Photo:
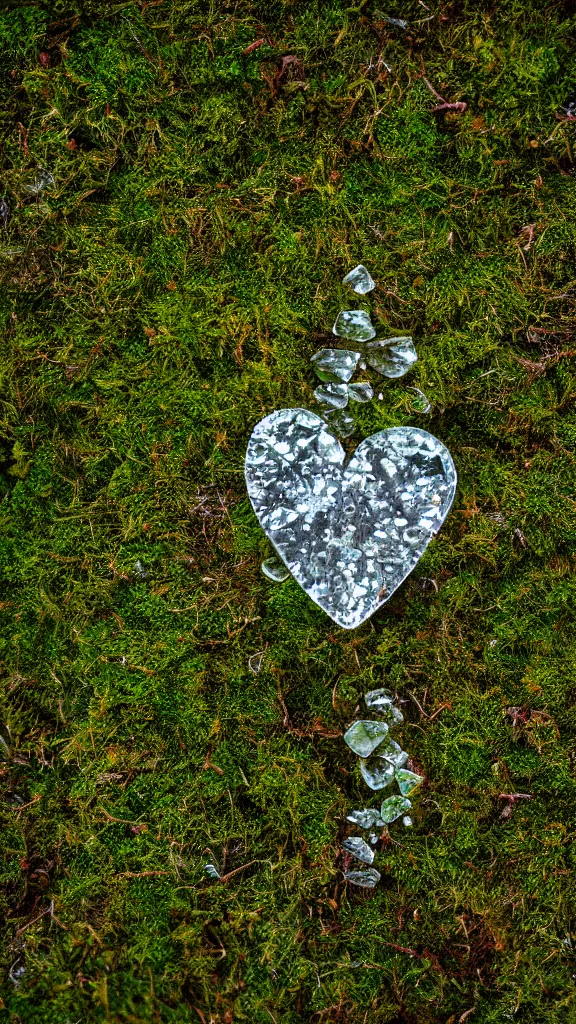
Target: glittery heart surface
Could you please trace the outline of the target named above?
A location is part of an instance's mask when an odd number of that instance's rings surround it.
[[[289,570],[308,595],[341,627],[351,629],[360,625],[388,600],[417,563],[446,517],[454,497],[457,479],[454,464],[446,447],[429,432],[411,427],[398,427],[378,432],[362,442],[346,466],[346,452],[320,417],[304,409],[283,409],[263,418],[254,428],[246,453],[245,470],[248,493],[259,521]]]

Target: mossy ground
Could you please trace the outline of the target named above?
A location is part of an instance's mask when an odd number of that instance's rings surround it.
[[[0,722],[10,728],[11,752],[2,765],[1,1019],[14,1024],[245,1022],[252,1024],[489,1024],[575,1021],[574,783],[576,665],[574,552],[576,543],[574,316],[576,209],[573,169],[574,125],[557,116],[576,79],[574,5],[543,0],[381,1],[238,2],[73,0],[16,4],[7,0],[0,14],[3,193],[9,212],[0,236],[2,291],[1,535],[2,603]],[[460,474],[458,496],[445,528],[404,587],[373,620],[351,634],[334,627],[292,581],[275,588],[259,572],[269,548],[244,494],[242,463],[249,431],[260,417],[281,406],[311,406],[314,379],[309,360],[350,298],[340,278],[361,259],[379,282],[370,307],[383,331],[413,333],[421,357],[407,383],[422,387],[435,407],[426,421],[413,413],[405,381],[381,383],[385,399],[362,410],[356,440],[388,425],[422,422],[449,446]],[[410,830],[395,825],[378,859],[384,882],[372,893],[343,888],[339,848],[348,809],[364,805],[366,791],[340,736],[367,689],[382,684],[396,690],[407,719],[400,738],[427,779]],[[442,113],[424,78],[448,101],[463,100],[468,109]],[[201,867],[214,856],[230,879],[214,884]],[[42,169],[55,184],[29,192]],[[384,14],[407,19],[407,30],[385,22]],[[264,651],[259,675],[247,663]],[[510,805],[500,794],[530,793]],[[25,967],[19,988],[7,979]]]

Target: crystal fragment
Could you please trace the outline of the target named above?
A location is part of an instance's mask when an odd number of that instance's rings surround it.
[[[363,810],[357,810],[353,811],[347,816],[347,820],[365,829],[375,826],[381,826],[383,823],[380,817],[379,809],[365,809]]]
[[[407,815],[403,817],[403,823],[405,827],[408,827],[412,826],[413,822],[412,818]]]
[[[386,708],[382,708],[380,712],[381,719],[391,727],[401,724],[404,720],[404,717],[401,711],[393,705]]]
[[[368,837],[369,841],[370,841],[371,845],[376,845],[378,841],[378,837],[375,833],[371,832]]]
[[[344,878],[349,882],[360,887],[373,888],[377,884],[381,877],[380,873],[374,868],[370,867],[362,870],[344,872]]]
[[[0,756],[7,760],[10,756],[11,737],[9,730],[4,724],[0,722]],[[377,810],[375,813],[378,814]]]
[[[361,403],[369,402],[374,397],[374,392],[372,387],[369,382],[362,381],[348,385],[348,395],[351,400]]]
[[[137,559],[135,566],[135,573],[136,577],[142,580],[146,579],[148,577],[149,573],[148,573],[140,559]]]
[[[342,384],[327,383],[316,388],[314,392],[314,396],[319,403],[334,409],[342,409],[348,404],[348,385]]]
[[[374,852],[362,838],[358,837],[349,837],[343,841],[343,848],[350,853],[365,863],[372,864],[374,857]]]
[[[8,204],[4,198],[0,198],[0,219],[4,225],[8,222],[10,215],[10,208]]]
[[[380,688],[370,691],[364,695],[364,699],[366,706],[372,709],[380,711],[391,706],[394,699],[392,692],[384,688]]]
[[[388,16],[386,15],[380,15],[383,21],[393,26],[406,30],[408,26],[408,22],[406,20]]]
[[[396,780],[401,793],[404,796],[408,796],[424,781],[423,777],[404,768],[400,768],[396,770]]]
[[[52,174],[48,171],[42,169],[39,173],[34,184],[26,186],[26,191],[33,194],[38,194],[45,188],[51,187],[55,184],[55,180]]]
[[[430,402],[425,394],[418,388],[412,387],[408,389],[416,394],[412,401],[412,406],[415,411],[425,415],[430,412],[432,407]]]
[[[365,342],[375,337],[376,332],[371,322],[369,313],[362,310],[346,310],[339,313],[332,330],[335,335],[358,342]]]
[[[358,294],[366,294],[375,288],[375,282],[364,265],[359,264],[343,278],[343,283],[348,285]]]
[[[326,414],[326,420],[335,432],[341,437],[345,438],[350,436],[354,431],[356,424],[355,419],[343,410],[333,411]]]
[[[221,876],[217,868],[212,863],[208,863],[204,865],[204,870],[209,877],[213,879],[220,879]]]
[[[385,723],[376,721],[364,721],[360,720],[355,722],[347,731],[344,735],[344,740],[353,752],[361,757],[368,757],[379,745],[387,735],[388,731],[388,727]]]
[[[320,350],[311,358],[316,374],[322,381],[330,383],[347,383],[351,378],[356,368],[361,353],[352,350],[327,348]]]
[[[374,755],[366,759],[360,760],[360,768],[363,778],[366,783],[372,790],[377,791],[386,787],[391,782],[394,777],[394,766],[385,758],[379,755]]]
[[[290,575],[290,573],[283,562],[276,556],[271,556],[262,562],[261,569],[265,576],[269,579],[275,582],[284,582]]]
[[[405,814],[412,806],[410,800],[402,796],[393,795],[384,800],[381,806],[381,816],[384,822],[388,824]]]
[[[386,742],[379,748],[378,752],[379,756],[383,756],[397,768],[402,767],[405,765],[408,759],[408,754],[393,740],[388,738]]]
[[[375,341],[366,346],[366,357],[368,364],[380,373],[389,378],[398,378],[404,375],[417,360],[417,354],[411,337],[406,336]]]

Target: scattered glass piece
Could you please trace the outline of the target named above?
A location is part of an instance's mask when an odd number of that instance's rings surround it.
[[[26,968],[24,964],[18,961],[16,961],[11,967],[8,976],[9,980],[13,983],[15,989],[19,989],[21,986],[23,978],[26,972]]]
[[[252,655],[248,659],[248,664],[249,668],[254,674],[258,674],[261,670],[264,658],[266,652],[267,651],[263,650]]]
[[[358,837],[349,837],[343,841],[343,848],[363,862],[368,864],[372,864],[374,857],[374,852],[362,838]]]
[[[380,373],[389,378],[398,378],[404,375],[417,360],[417,354],[411,337],[406,336],[380,340],[370,343],[366,348],[366,358],[369,365]]]
[[[396,770],[396,778],[400,791],[403,796],[408,796],[424,781],[423,777],[404,768],[400,768]]]
[[[344,872],[344,877],[348,882],[361,887],[374,888],[382,876],[375,868],[370,867],[362,870]]]
[[[379,748],[378,753],[392,763],[397,768],[402,767],[405,765],[408,759],[408,754],[393,740],[388,738],[384,744]]]
[[[361,720],[356,722],[344,733],[344,740],[353,752],[361,757],[368,757],[384,739],[387,735],[388,731],[388,727],[384,722],[374,721],[365,721]]]
[[[0,723],[0,756],[7,760],[10,756],[11,736],[7,727],[2,723]]]
[[[26,191],[33,194],[38,194],[45,188],[51,187],[55,184],[55,180],[52,174],[48,171],[43,170],[39,172],[34,184],[26,186]]]
[[[348,384],[341,384],[328,383],[315,388],[314,395],[318,402],[334,409],[342,409],[348,404]]]
[[[324,419],[305,409],[280,409],[260,421],[254,429],[247,450],[245,468],[247,488],[255,513],[283,562],[304,590],[338,625],[348,629],[356,628],[384,604],[410,573],[445,520],[455,493],[456,473],[451,457],[443,443],[421,428],[399,427],[380,431],[362,441],[348,463],[343,446],[330,428],[332,416],[344,416],[347,410],[328,413]]]
[[[395,27],[405,30],[408,28],[408,23],[406,20],[388,16],[380,14],[381,19],[385,22]]]
[[[149,574],[140,559],[138,559],[135,564],[135,576],[140,579],[143,580],[147,578]]]
[[[383,825],[380,815],[379,809],[365,809],[363,810],[357,810],[353,811],[347,816],[347,820],[365,829],[375,826],[379,826]]]
[[[348,285],[358,294],[366,294],[375,288],[375,282],[364,265],[359,264],[343,278],[343,283]]]
[[[382,708],[380,712],[381,718],[384,721],[391,727],[401,724],[404,720],[404,717],[401,711],[392,705],[387,708]]]
[[[413,821],[411,817],[407,815],[403,817],[403,823],[405,827],[409,827],[413,825]]]
[[[432,406],[426,395],[418,388],[412,387],[407,389],[415,393],[415,397],[412,400],[412,406],[415,411],[425,415],[431,411]]]
[[[377,791],[384,788],[389,785],[394,777],[394,765],[390,763],[387,759],[379,755],[374,755],[366,759],[360,760],[360,768],[363,778],[366,783],[372,790]]]
[[[346,349],[336,349],[330,348],[320,350],[311,358],[316,374],[322,381],[330,383],[347,383],[351,378],[356,368],[361,353]]]
[[[369,313],[362,310],[346,310],[339,313],[332,330],[335,335],[341,337],[359,342],[365,342],[375,337],[376,331],[372,325]]]
[[[10,209],[8,204],[4,198],[0,198],[0,219],[5,226],[9,220],[10,214]]]
[[[275,582],[284,582],[290,575],[290,573],[283,562],[276,556],[272,556],[263,561],[261,567],[262,571],[267,578]]]
[[[576,120],[576,92],[569,95],[561,106],[561,109],[563,109],[566,115],[567,119],[572,120]]]
[[[343,410],[334,411],[326,414],[326,421],[331,427],[340,437],[345,438],[349,437],[355,431],[356,422],[354,418],[348,413]]]
[[[410,800],[402,796],[395,795],[385,799],[381,806],[381,817],[386,824],[392,823],[412,807]]]
[[[394,698],[393,694],[388,689],[382,688],[381,688],[370,691],[365,694],[364,699],[366,706],[372,709],[380,711],[386,709],[392,705]]]
[[[371,400],[374,395],[373,389],[369,382],[362,381],[348,385],[348,395],[351,400],[361,403],[365,403]]]
[[[369,841],[370,841],[371,845],[376,845],[378,841],[378,837],[375,833],[371,832],[368,837]]]
[[[212,863],[208,863],[204,865],[204,870],[209,877],[213,879],[220,879],[221,876],[217,868]]]
[[[382,401],[384,397],[383,393],[381,391],[378,395],[378,400]]]
[[[359,365],[359,369],[364,370],[362,371],[366,370],[367,366],[366,362],[363,360],[361,360],[358,365]]]

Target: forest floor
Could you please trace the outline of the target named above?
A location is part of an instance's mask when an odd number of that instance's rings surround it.
[[[555,1024],[576,1020],[575,796],[576,596],[575,148],[576,22],[573,4],[540,0],[359,0],[148,0],[6,0],[1,10],[0,349],[0,613],[0,1021],[10,1024],[301,1024]],[[384,398],[361,407],[349,450],[378,429],[403,424],[425,427],[448,445],[460,476],[455,503],[442,531],[405,584],[371,620],[352,632],[337,628],[292,579],[276,586],[259,569],[271,550],[247,499],[242,466],[250,431],[261,417],[285,405],[316,409],[311,355],[327,343],[336,313],[357,303],[341,277],[362,261],[378,283],[366,302],[381,335],[413,334],[420,360],[401,381],[370,377]],[[405,717],[397,735],[426,781],[414,802],[412,829],[395,822],[377,843],[380,884],[371,892],[344,883],[341,845],[351,808],[365,806],[366,789],[341,735],[362,710],[362,694],[379,685],[393,690]],[[415,411],[413,386],[423,389],[433,406],[428,416]],[[208,878],[205,863],[217,863],[222,880]]]

